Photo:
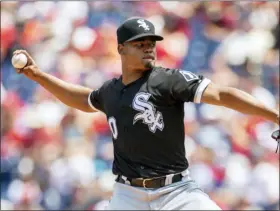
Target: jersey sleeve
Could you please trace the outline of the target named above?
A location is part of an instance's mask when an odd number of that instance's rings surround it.
[[[189,71],[182,70],[178,70],[173,72],[171,76],[170,84],[170,88],[172,96],[175,100],[181,100],[179,101],[189,102],[200,103],[202,95],[205,89],[209,84],[211,81],[207,78],[201,75],[197,75]]]
[[[115,79],[111,79],[103,83],[103,85],[98,89],[96,89],[89,94],[88,99],[88,103],[91,108],[96,109],[105,113],[105,109],[106,107],[105,105],[108,100],[108,98],[110,91],[110,87],[112,87],[115,82]]]
[[[102,111],[104,111],[104,107],[102,97],[102,86],[101,88],[94,90],[89,94],[88,99],[88,103],[92,109],[93,107],[94,111],[96,109]]]
[[[89,104],[91,108],[96,109],[105,113],[105,107],[106,99],[107,99],[106,95],[108,96],[109,91],[109,87],[114,83],[115,79],[111,79],[103,83],[103,85],[99,88],[94,90],[89,94],[88,99],[88,104]]]

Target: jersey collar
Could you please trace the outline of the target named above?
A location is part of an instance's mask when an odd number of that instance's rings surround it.
[[[149,70],[148,70],[143,73],[143,76],[136,80],[126,85],[122,83],[122,74],[118,79],[118,86],[120,89],[127,88],[133,85],[139,83],[137,82],[141,81],[147,77],[152,72],[154,68],[153,68]]]

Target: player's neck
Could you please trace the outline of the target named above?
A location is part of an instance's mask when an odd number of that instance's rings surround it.
[[[125,85],[127,85],[137,80],[142,77],[147,70],[136,70],[138,69],[131,70],[127,69],[123,69],[122,74],[122,83]]]
[[[122,75],[122,83],[125,85],[129,84],[137,80],[143,76],[143,72],[138,71],[136,72],[123,72]]]

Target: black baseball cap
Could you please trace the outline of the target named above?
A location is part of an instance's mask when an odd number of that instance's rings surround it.
[[[130,41],[136,40],[145,37],[152,37],[155,41],[159,41],[163,40],[163,37],[155,34],[155,28],[153,24],[149,21],[145,19],[141,18],[133,18],[127,20],[118,27],[117,32],[117,36],[118,44],[121,44],[125,42]]]

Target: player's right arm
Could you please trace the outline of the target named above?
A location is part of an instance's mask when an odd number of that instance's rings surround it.
[[[47,90],[51,93],[60,101],[66,105],[80,110],[86,112],[94,112],[99,111],[93,107],[92,104],[89,104],[89,97],[92,92],[92,90],[88,88],[81,86],[68,83],[49,74],[41,71],[40,70],[30,55],[26,51],[22,50],[14,51],[14,54],[23,53],[28,57],[28,62],[26,67],[22,69],[16,69],[17,73],[24,74],[28,78],[38,83]]]

